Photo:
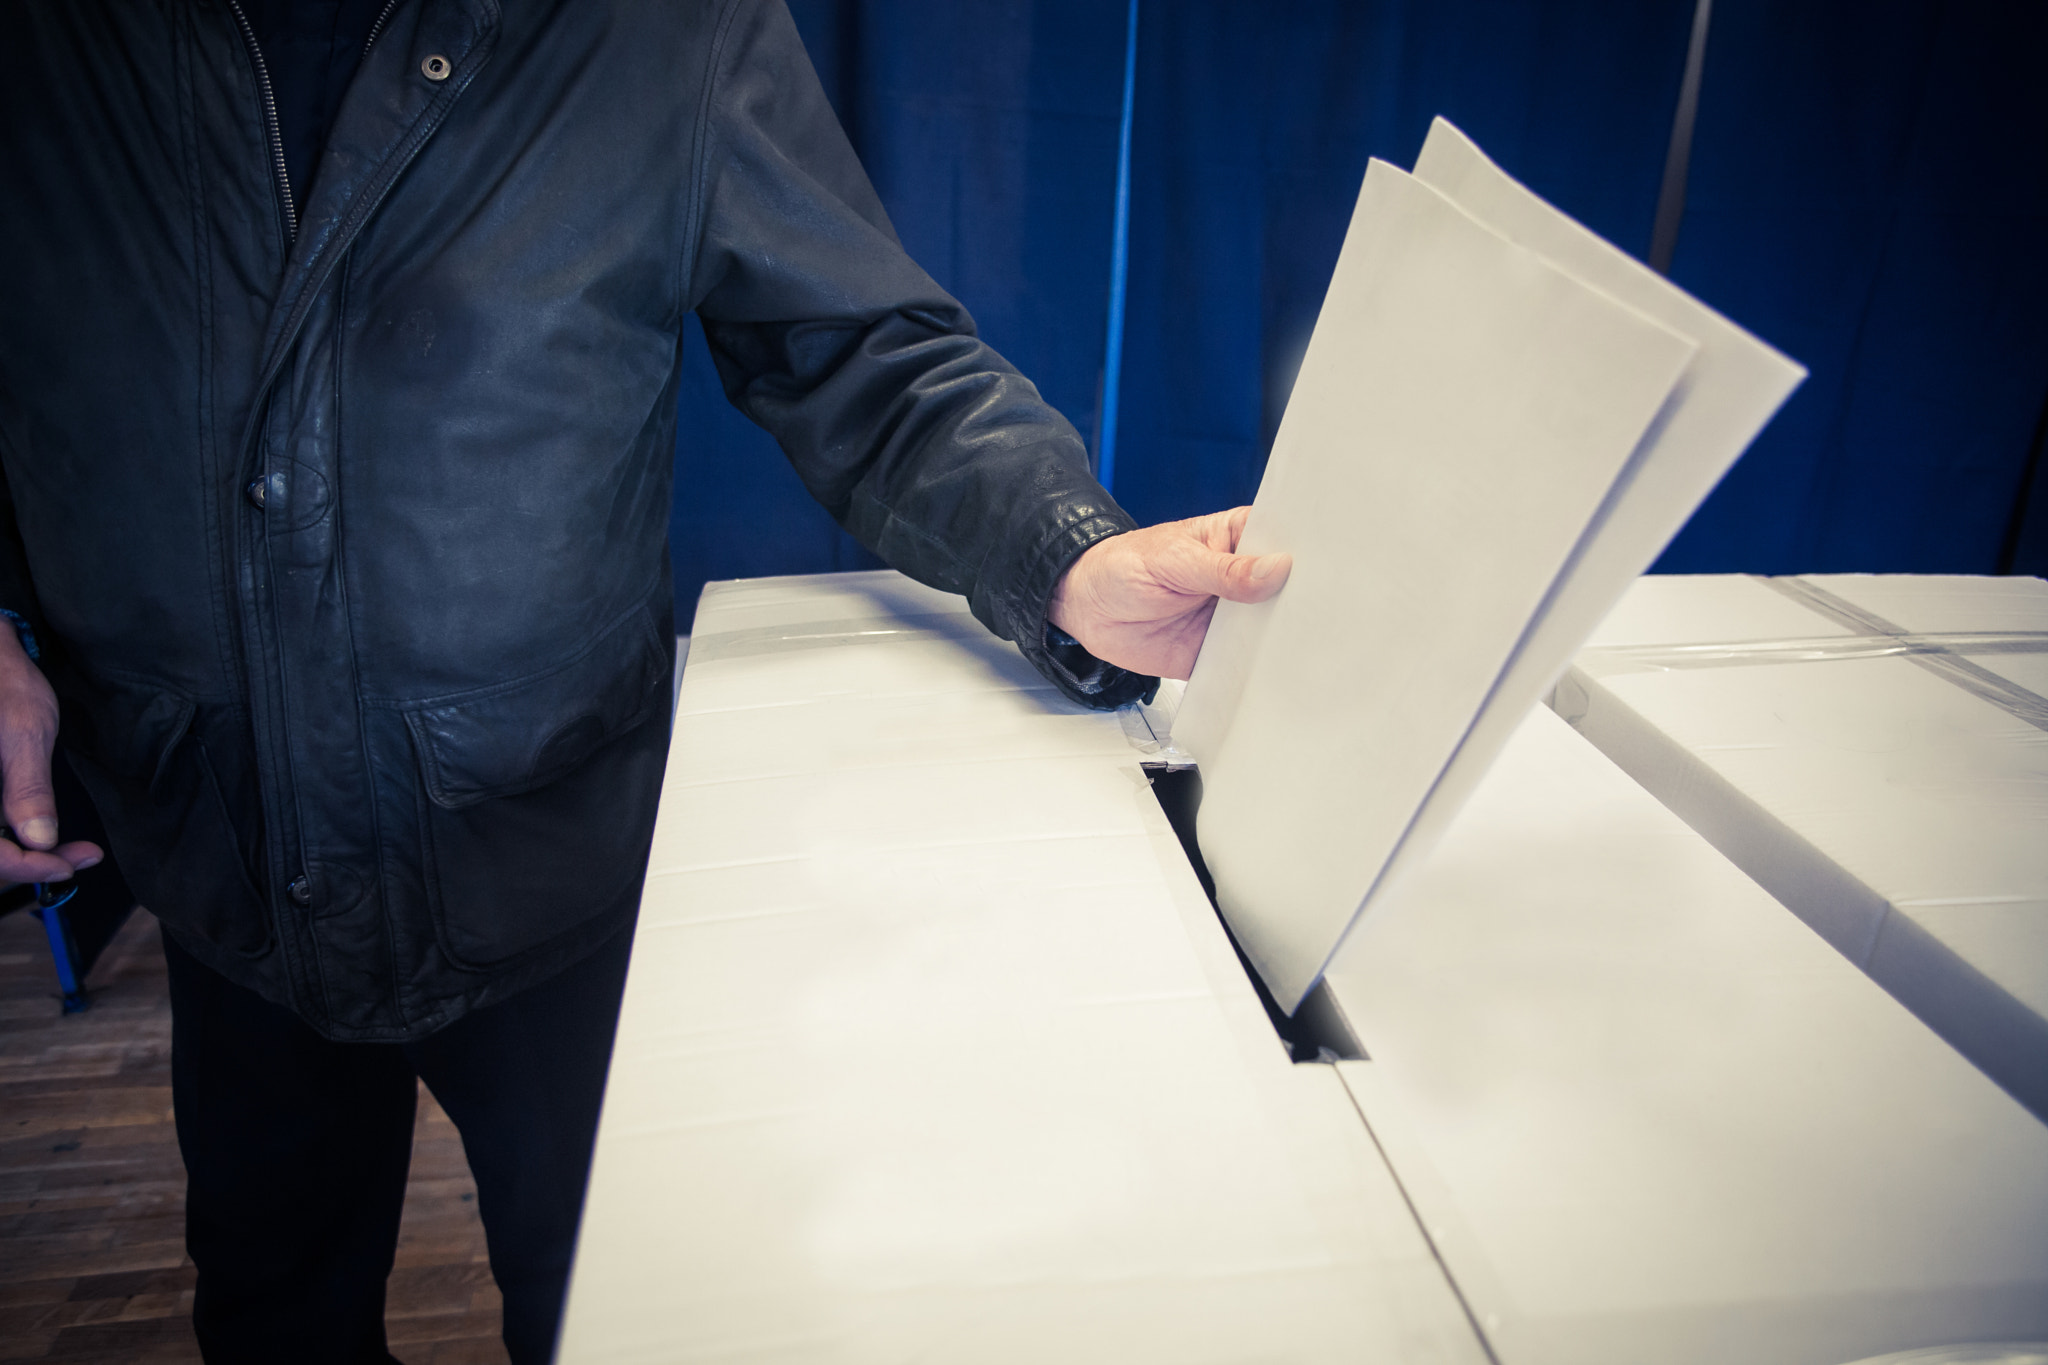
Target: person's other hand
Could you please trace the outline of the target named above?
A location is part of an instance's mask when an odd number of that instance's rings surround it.
[[[1228,511],[1134,530],[1095,543],[1076,560],[1057,585],[1048,607],[1048,619],[1099,659],[1136,673],[1173,678],[1189,677],[1219,597],[1249,603],[1270,599],[1285,583],[1293,562],[1288,554],[1240,555],[1234,552],[1250,509],[1239,507]]]
[[[62,881],[99,862],[104,854],[98,846],[85,840],[58,845],[58,822],[50,769],[58,722],[58,701],[41,671],[28,658],[12,625],[0,619],[0,811],[13,838],[0,838],[0,880],[19,882]]]

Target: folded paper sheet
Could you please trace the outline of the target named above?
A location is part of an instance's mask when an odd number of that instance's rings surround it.
[[[1799,380],[1803,371],[1517,186],[1439,119],[1413,177],[1374,161],[1260,489],[1243,549],[1291,551],[1297,566],[1285,592],[1261,607],[1221,604],[1173,731],[1205,773],[1199,836],[1222,906],[1246,951],[1284,1007],[1299,1003],[1375,893],[1426,851],[1490,761],[1627,583],[1643,570]]]

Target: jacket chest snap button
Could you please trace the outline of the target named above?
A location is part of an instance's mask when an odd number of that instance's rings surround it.
[[[287,888],[288,894],[293,903],[302,908],[310,906],[313,898],[312,887],[309,878],[302,875],[291,882]]]
[[[245,497],[251,505],[259,509],[266,508],[271,499],[276,499],[281,510],[286,504],[286,477],[282,471],[270,473],[248,484],[245,489]]]
[[[444,80],[451,74],[452,66],[444,56],[432,53],[421,61],[421,71],[429,80],[437,82]]]

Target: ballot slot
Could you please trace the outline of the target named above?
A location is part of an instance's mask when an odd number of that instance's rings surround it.
[[[1291,1015],[1282,1009],[1241,945],[1216,901],[1215,885],[1196,840],[1196,813],[1200,805],[1202,785],[1198,766],[1157,761],[1141,765],[1150,780],[1153,793],[1165,815],[1273,1029],[1294,1063],[1325,1063],[1368,1059],[1326,985],[1320,981]]]

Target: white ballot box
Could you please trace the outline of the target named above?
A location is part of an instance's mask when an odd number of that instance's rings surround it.
[[[1532,714],[1425,865],[1348,939],[1327,980],[1367,1060],[1290,1065],[1155,799],[1121,717],[1070,706],[950,599],[884,573],[713,585],[699,610],[565,1323],[562,1361],[1271,1361],[1742,1362],[1826,1365],[1937,1342],[2048,1335],[2048,1131],[1548,711]]]
[[[2048,1130],[1564,723],[1540,708],[1529,716],[1427,862],[1352,933],[1325,980],[1370,1060],[1339,1067],[1501,1365],[1827,1365],[1920,1346],[2048,1336]]]
[[[1155,799],[1117,716],[1069,705],[951,597],[878,573],[712,585],[697,613],[560,1348],[562,1362],[1287,1362],[1376,1360],[1484,1364],[1484,1350],[1333,1068],[1290,1065]]]
[[[1645,578],[1622,600],[1553,696],[1561,714],[1822,935],[2035,1112],[2048,1117],[2048,701],[2048,585],[2037,579],[1841,575],[1778,579],[1723,576]]]

